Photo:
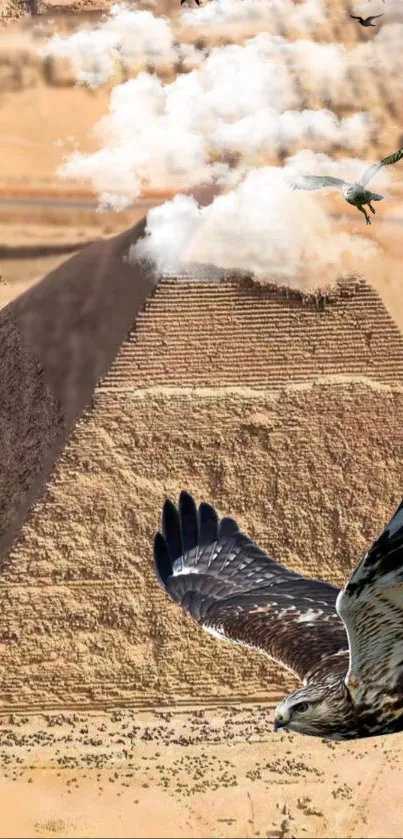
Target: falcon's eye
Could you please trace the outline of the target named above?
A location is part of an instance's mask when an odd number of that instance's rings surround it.
[[[295,704],[293,707],[293,711],[302,712],[303,712],[307,711],[309,706],[307,702],[302,702]]]

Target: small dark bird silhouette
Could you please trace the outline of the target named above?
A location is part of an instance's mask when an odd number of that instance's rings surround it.
[[[350,14],[350,17],[356,20],[358,20],[361,25],[365,27],[374,26],[376,25],[371,22],[374,20],[383,16],[383,13],[378,15],[373,15],[366,18],[363,18],[359,16],[355,16]]]
[[[196,4],[200,7],[200,0],[195,0]],[[185,0],[181,0],[181,6],[187,1]]]

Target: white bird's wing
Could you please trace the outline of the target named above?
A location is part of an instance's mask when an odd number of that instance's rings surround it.
[[[373,178],[380,168],[386,165],[390,165],[395,163],[399,161],[403,156],[403,147],[394,153],[382,159],[380,162],[373,164],[365,170],[362,176],[359,181],[360,185],[364,186]]]
[[[345,625],[349,641],[350,655],[349,667],[346,682],[354,701],[359,702],[375,687],[390,694],[396,692],[402,702],[403,688],[403,500],[392,518],[360,563],[337,598],[336,608]]]
[[[344,180],[330,176],[298,175],[286,176],[286,180],[291,189],[315,190],[328,187],[331,187],[339,189],[347,183]]]
[[[162,515],[162,532],[156,533],[154,545],[154,567],[160,583],[173,600],[183,608],[200,626],[214,635],[261,651],[291,670],[303,681],[308,681],[319,670],[330,676],[333,666],[341,667],[343,676],[348,670],[348,642],[344,626],[335,609],[338,589],[327,583],[299,575],[278,564],[241,532],[233,519],[224,518],[220,521],[213,507],[203,502],[197,510],[193,497],[182,491],[179,500],[179,510],[169,499],[165,502]]]

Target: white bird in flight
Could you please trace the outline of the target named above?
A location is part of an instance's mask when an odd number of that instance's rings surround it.
[[[359,181],[351,183],[335,177],[329,176],[301,175],[286,176],[286,179],[291,189],[317,190],[322,188],[331,187],[339,189],[347,202],[352,205],[357,207],[365,216],[367,224],[371,224],[370,217],[364,208],[364,204],[368,206],[373,214],[375,214],[375,210],[370,202],[382,200],[384,196],[365,189],[366,184],[374,177],[381,167],[395,163],[403,157],[403,147],[394,153],[382,159],[380,162],[373,164],[366,169]]]

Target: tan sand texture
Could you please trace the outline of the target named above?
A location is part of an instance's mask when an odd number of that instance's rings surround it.
[[[375,742],[324,743],[320,740],[271,732],[271,710],[264,705],[242,706],[232,704],[224,708],[194,709],[158,709],[154,711],[114,711],[110,714],[65,712],[4,718],[1,730],[4,773],[0,781],[0,804],[2,808],[0,836],[9,839],[25,837],[90,837],[181,837],[264,837],[268,839],[374,837],[386,836],[397,839],[401,836],[400,794],[403,773],[400,756],[402,736],[377,738]]]
[[[152,287],[153,281],[143,270],[124,261],[129,247],[143,231],[143,222],[117,237],[90,246],[66,262],[3,309],[0,313],[0,328],[4,395],[0,410],[3,460],[1,468],[2,512],[0,528],[0,553],[4,557],[20,527],[29,506],[37,495],[74,423],[90,399],[96,382],[107,370]]]

